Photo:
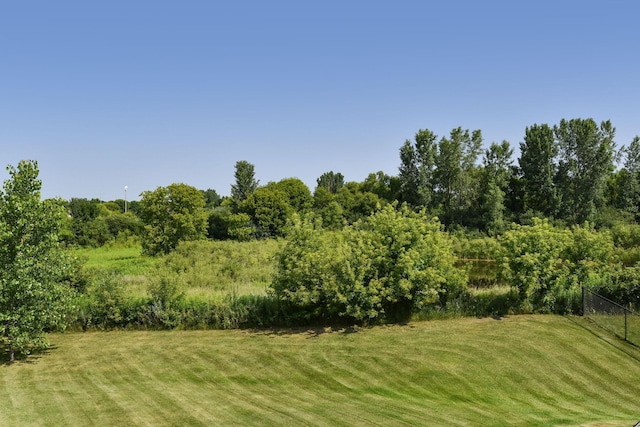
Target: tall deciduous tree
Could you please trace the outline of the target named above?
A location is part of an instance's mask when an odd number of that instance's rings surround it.
[[[241,212],[245,213],[249,216],[254,227],[254,235],[259,238],[270,237],[280,237],[284,235],[285,231],[285,227],[294,210],[290,205],[288,195],[274,184],[260,187],[254,192],[241,204],[239,208]]]
[[[497,234],[505,230],[505,201],[506,189],[510,179],[512,170],[511,165],[513,152],[508,141],[504,141],[500,144],[492,143],[489,149],[486,150],[483,160],[484,167],[483,172],[483,188],[481,200],[482,200],[483,216],[482,220],[484,226],[490,234]]]
[[[640,194],[640,137],[636,136],[628,147],[624,147],[622,151],[625,156],[624,167],[615,175],[615,187],[610,198],[615,206],[637,216],[639,212],[638,207],[638,201]]]
[[[308,211],[312,208],[313,202],[313,198],[309,189],[303,181],[297,178],[286,178],[274,183],[270,183],[266,186],[272,187],[283,192],[286,196],[291,207],[297,212],[303,213]]]
[[[434,191],[434,177],[438,147],[436,141],[438,136],[426,128],[425,130],[420,129],[415,135],[413,144],[410,140],[406,140],[400,151],[401,164],[399,169],[400,192],[402,201],[419,208],[430,208],[432,205],[432,199]]]
[[[364,191],[362,183],[353,182],[349,182],[335,195],[335,200],[343,209],[344,216],[347,223],[352,223],[361,218],[369,216],[379,209],[384,204],[384,200],[380,199],[376,194]]]
[[[563,118],[559,125],[554,126],[554,133],[556,137],[559,149],[559,163],[556,181],[561,197],[561,213],[563,218],[574,224],[578,224],[593,218],[598,207],[604,205],[604,191],[608,177],[614,169],[615,150],[616,146],[614,141],[615,130],[610,121],[602,121],[599,127],[593,119],[573,119],[568,121]]]
[[[207,208],[214,208],[220,206],[222,199],[218,193],[213,189],[206,189],[208,190],[203,190],[203,194],[205,198],[205,203]]]
[[[254,165],[244,160],[236,162],[234,175],[236,183],[231,186],[231,196],[234,208],[237,210],[241,203],[245,200],[258,188],[259,182],[255,178]]]
[[[144,252],[151,255],[164,254],[168,253],[175,249],[180,241],[195,240],[206,237],[208,216],[205,207],[205,199],[203,193],[194,187],[182,183],[172,184],[167,187],[159,187],[155,190],[142,192],[140,204],[141,211],[140,216],[144,226],[144,234],[142,243]]]
[[[375,173],[370,173],[362,184],[363,191],[372,193],[389,203],[399,199],[400,195],[400,182],[399,178],[388,175],[382,171],[379,171]]]
[[[324,188],[331,193],[335,194],[343,187],[345,183],[343,174],[339,173],[334,173],[333,171],[329,171],[322,174],[316,181],[317,185],[316,190],[319,188]]]
[[[468,211],[472,206],[477,195],[474,186],[477,159],[481,151],[482,141],[482,135],[480,130],[468,131],[459,127],[452,130],[449,138],[443,137],[438,144],[438,153],[435,160],[436,170],[435,174],[436,190],[443,221],[447,224],[455,223],[463,224],[468,216]]]
[[[12,362],[17,351],[27,355],[31,350],[48,346],[45,331],[57,328],[65,328],[66,314],[71,306],[72,289],[62,281],[70,274],[73,264],[58,245],[58,234],[61,229],[65,212],[60,200],[41,200],[41,182],[38,178],[39,170],[36,161],[21,161],[16,168],[11,166],[7,168],[11,178],[5,181],[0,197],[0,342],[5,344]]]
[[[526,128],[524,142],[520,142],[520,151],[519,166],[522,177],[523,191],[523,209],[535,212],[539,212],[546,216],[553,215],[557,208],[557,195],[554,183],[554,178],[557,169],[556,160],[558,153],[558,148],[552,128],[548,124],[534,125]]]

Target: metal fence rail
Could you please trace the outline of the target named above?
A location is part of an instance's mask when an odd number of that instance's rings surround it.
[[[612,332],[621,338],[636,345],[640,345],[640,316],[629,309],[621,305],[602,296],[590,289],[582,287],[583,315],[594,321],[598,325]]]

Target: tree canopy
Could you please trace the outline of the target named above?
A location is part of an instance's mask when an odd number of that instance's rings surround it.
[[[144,252],[151,255],[168,253],[175,249],[179,242],[200,239],[206,237],[208,222],[208,218],[205,208],[205,198],[203,192],[193,187],[182,183],[174,184],[164,187],[159,187],[155,190],[143,192],[140,204],[140,216],[144,225],[144,233],[142,243]]]

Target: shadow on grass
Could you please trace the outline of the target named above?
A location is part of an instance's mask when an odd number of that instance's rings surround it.
[[[13,362],[10,361],[8,350],[5,346],[0,347],[0,365],[9,366],[13,365],[22,364],[31,365],[39,363],[40,360],[46,356],[48,356],[52,351],[57,349],[57,346],[51,345],[44,349],[33,350],[32,352],[28,354],[16,353]]]
[[[626,341],[622,338],[587,318],[578,316],[564,316],[570,321],[586,331],[598,339],[608,344],[639,362],[640,362],[640,347],[630,341]]]
[[[335,326],[294,327],[265,329],[253,329],[247,332],[254,334],[266,336],[282,336],[305,335],[309,338],[315,338],[325,334],[341,334],[346,335],[356,333],[360,330],[367,327],[361,326],[348,325],[346,326]]]

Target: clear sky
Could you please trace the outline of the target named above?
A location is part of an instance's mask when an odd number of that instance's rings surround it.
[[[482,130],[486,144],[507,140],[517,148],[527,126],[537,123],[557,124],[562,118],[610,119],[617,129],[617,145],[627,145],[640,131],[640,3],[630,0],[479,1],[217,0],[0,0],[0,168],[2,180],[8,176],[2,167],[28,158],[39,161],[44,197],[122,199],[127,184],[129,200],[138,199],[141,192],[180,182],[229,195],[236,161],[245,160],[255,165],[256,178],[263,184],[289,177],[301,178],[313,191],[318,176],[327,171],[341,172],[348,181],[362,181],[371,172],[398,173],[400,146],[424,127],[443,137],[454,127]]]

